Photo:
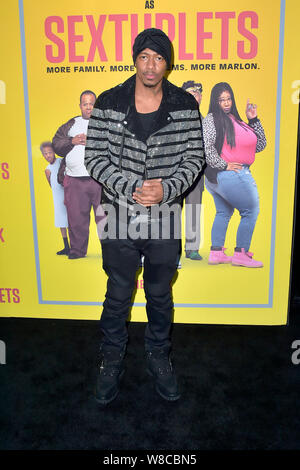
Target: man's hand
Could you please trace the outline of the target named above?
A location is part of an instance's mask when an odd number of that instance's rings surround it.
[[[85,145],[86,143],[86,135],[84,133],[76,135],[72,139],[72,144],[75,145]]]
[[[161,202],[163,198],[163,187],[161,183],[162,179],[160,177],[159,179],[145,180],[141,188],[136,188],[136,190],[133,194],[133,199],[138,203],[144,206],[151,206],[157,204]]]

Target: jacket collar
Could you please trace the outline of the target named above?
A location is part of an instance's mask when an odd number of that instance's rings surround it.
[[[118,99],[118,108],[125,113],[125,117],[123,123],[127,129],[138,137],[140,136],[139,129],[139,125],[136,118],[135,101],[135,93],[136,75],[134,75],[121,85],[119,91],[120,91]],[[151,134],[153,134],[170,123],[172,119],[169,113],[170,109],[174,103],[173,104],[170,82],[163,77],[162,87],[163,91],[163,95],[158,114],[158,117],[152,130]]]

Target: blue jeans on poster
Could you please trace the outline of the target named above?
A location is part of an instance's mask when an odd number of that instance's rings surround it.
[[[216,208],[216,212],[211,235],[213,247],[220,247],[224,246],[226,234],[229,222],[235,209],[239,211],[241,218],[237,233],[236,244],[236,248],[244,248],[247,253],[250,247],[252,237],[259,211],[259,197],[255,181],[251,174],[249,167],[244,165],[242,169],[237,172],[233,171],[220,171],[217,176],[217,184],[211,183],[206,177],[206,186],[211,195],[213,196]]]

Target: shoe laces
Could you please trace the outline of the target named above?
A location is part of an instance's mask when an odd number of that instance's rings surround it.
[[[171,375],[173,374],[173,370],[171,361],[169,355],[163,351],[161,352],[150,352],[152,351],[148,352],[148,356],[156,372],[162,376]]]
[[[121,353],[113,353],[109,351],[103,354],[99,369],[100,369],[100,374],[103,376],[112,376],[117,375],[119,374],[123,358],[123,354]]]

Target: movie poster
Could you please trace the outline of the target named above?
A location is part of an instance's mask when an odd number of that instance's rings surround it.
[[[256,216],[249,250],[260,264],[257,268],[238,267],[231,263],[211,264],[209,260],[216,209],[216,201],[207,185],[206,177],[202,176],[193,200],[194,207],[191,214],[184,203],[182,217],[182,251],[173,285],[173,295],[175,306],[174,321],[184,323],[257,324],[285,324],[287,320],[296,152],[296,129],[290,142],[284,141],[287,123],[281,119],[283,106],[290,106],[289,118],[294,130],[297,124],[296,107],[292,102],[292,82],[297,76],[290,77],[286,71],[292,56],[286,49],[287,41],[293,41],[288,35],[287,20],[293,25],[292,9],[296,2],[275,0],[271,2],[230,0],[226,3],[214,0],[205,5],[166,0],[141,1],[132,0],[125,6],[120,2],[98,4],[95,0],[38,2],[34,6],[30,0],[21,0],[14,5],[15,34],[17,45],[16,72],[23,81],[22,146],[14,149],[14,161],[18,160],[23,176],[21,185],[7,176],[14,163],[2,162],[2,186],[9,196],[13,192],[26,202],[26,221],[19,233],[28,261],[21,269],[19,283],[24,283],[23,298],[14,283],[19,256],[14,257],[13,245],[1,243],[11,266],[11,288],[3,281],[3,299],[14,298],[16,302],[3,302],[4,315],[41,316],[60,318],[98,319],[106,289],[106,275],[102,268],[101,250],[93,208],[88,222],[89,239],[85,257],[71,259],[65,251],[65,239],[68,235],[68,218],[66,213],[64,187],[57,182],[57,173],[63,160],[49,145],[58,131],[72,119],[82,115],[81,92],[88,90],[96,95],[124,81],[135,73],[132,57],[132,45],[137,34],[145,28],[154,27],[164,30],[172,42],[174,50],[173,66],[167,78],[181,88],[191,81],[190,89],[196,84],[201,115],[205,120],[211,104],[211,92],[216,83],[227,82],[232,89],[237,110],[242,120],[247,123],[247,105],[254,105],[267,141],[249,164],[256,198]],[[130,317],[132,321],[146,321],[142,266],[138,272]],[[233,256],[241,214],[235,209],[229,218],[224,246],[229,257]],[[13,223],[16,211],[8,206],[5,215],[7,227]],[[292,145],[288,164],[281,168],[286,145]],[[234,197],[247,200],[242,183]],[[187,248],[199,254],[193,258],[186,257]],[[191,244],[190,231],[197,237]],[[8,228],[1,231],[2,239],[8,232]],[[2,102],[5,94],[1,83]],[[296,29],[291,25],[290,34]],[[77,146],[84,147],[84,141]]]

